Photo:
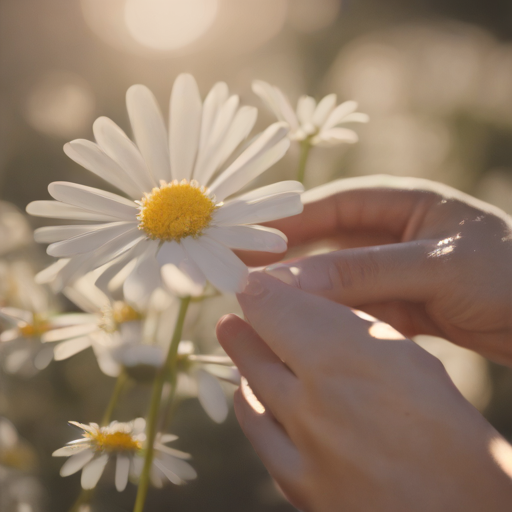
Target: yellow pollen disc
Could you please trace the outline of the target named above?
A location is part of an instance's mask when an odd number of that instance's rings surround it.
[[[49,328],[48,324],[41,316],[36,314],[33,318],[33,322],[19,327],[19,331],[23,337],[30,338],[35,337],[39,337],[46,332]]]
[[[206,194],[204,188],[199,186],[195,181],[189,182],[185,180],[178,182],[176,180],[171,183],[161,182],[160,188],[154,188],[150,194],[146,194],[141,203],[140,214],[137,218],[140,220],[139,229],[144,230],[150,239],[168,241],[179,241],[183,238],[190,236],[195,237],[199,236],[212,220],[212,215],[216,207],[214,202]]]
[[[131,434],[124,432],[116,432],[106,433],[101,431],[96,433],[85,433],[83,437],[88,437],[94,441],[95,445],[94,447],[96,451],[105,451],[110,452],[129,451],[133,452],[142,449],[142,442],[133,438]]]
[[[102,309],[102,318],[100,322],[100,326],[105,332],[110,333],[117,331],[120,325],[126,322],[134,321],[142,319],[142,315],[129,305],[122,301],[116,301],[112,308],[106,307]]]

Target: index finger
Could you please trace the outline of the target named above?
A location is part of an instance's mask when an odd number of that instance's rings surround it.
[[[243,293],[237,296],[245,316],[251,326],[277,356],[288,365],[299,378],[305,374],[310,373],[309,369],[334,358],[341,361],[354,361],[365,343],[369,343],[371,338],[368,332],[370,324],[356,315],[348,308],[339,304],[290,286],[264,273],[254,272],[249,275],[248,285]],[[356,342],[358,349],[353,350]],[[340,355],[338,359],[336,353]]]
[[[401,242],[412,239],[429,208],[444,197],[441,194],[431,190],[417,188],[411,189],[410,179],[393,179],[389,176],[389,182],[380,180],[387,186],[379,186],[379,177],[365,177],[337,181],[309,191],[303,194],[304,209],[301,214],[266,224],[281,231],[288,237],[288,250],[302,246],[309,245],[317,241],[332,242],[333,248],[352,248]],[[240,257],[250,266],[263,266],[285,258],[286,253],[279,256],[253,252],[240,252]],[[420,180],[421,185],[427,180]],[[376,186],[368,186],[374,182]]]

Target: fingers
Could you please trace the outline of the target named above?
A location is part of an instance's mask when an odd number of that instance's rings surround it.
[[[234,405],[235,413],[242,429],[265,466],[273,477],[279,484],[287,496],[296,506],[300,506],[301,498],[298,491],[302,468],[301,458],[297,449],[280,425],[267,413],[260,414],[253,409],[245,398],[241,389],[237,389],[234,396]]]
[[[238,295],[238,299],[247,320],[256,333],[263,339],[274,353],[287,364],[299,379],[304,375],[310,375],[316,362],[328,360],[337,355],[337,351],[341,352],[341,360],[349,362],[355,353],[360,353],[364,343],[365,335],[369,340],[367,323],[359,318],[348,308],[331,301],[289,286],[264,273],[254,272],[249,275],[248,285],[243,293]],[[357,351],[351,350],[350,346],[357,346]]]
[[[258,335],[250,325],[235,315],[227,315],[220,320],[217,326],[217,336],[220,343],[238,368],[241,374],[247,379],[259,400],[272,411],[278,420],[282,421],[290,408],[296,401],[298,383],[297,379],[291,372]]]
[[[364,248],[343,250],[296,260],[290,263],[273,265],[266,269],[266,273],[302,290],[322,296],[353,307],[359,307],[369,304],[397,300],[426,302],[438,291],[440,275],[437,257],[432,257],[437,246],[432,241],[421,241]]]
[[[350,236],[355,233],[368,232],[375,234],[386,233],[397,241],[411,238],[411,234],[417,227],[430,206],[440,200],[441,196],[429,191],[380,188],[361,188],[352,190],[346,190],[319,200],[306,204],[302,213],[293,217],[271,223],[272,227],[276,228],[285,233],[289,241],[289,247],[305,244],[313,240],[323,239],[343,235]]]

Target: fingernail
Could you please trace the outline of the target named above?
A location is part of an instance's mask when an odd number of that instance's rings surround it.
[[[264,286],[261,282],[257,272],[251,272],[248,277],[248,282],[243,292],[242,293],[246,295],[254,296],[258,296],[262,294],[265,290]]]
[[[277,265],[272,265],[264,269],[264,271],[271,276],[278,279],[286,284],[297,287],[300,285],[297,278],[294,274],[289,266],[282,264],[275,264]]]

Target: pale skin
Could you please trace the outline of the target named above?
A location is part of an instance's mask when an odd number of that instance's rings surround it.
[[[391,186],[373,188],[356,180],[330,195],[316,200],[313,193],[302,215],[272,224],[286,233],[292,248],[303,248],[318,240],[329,240],[346,249],[293,260],[283,267],[252,273],[246,291],[238,297],[246,320],[230,314],[219,321],[218,338],[266,409],[263,414],[253,409],[240,389],[235,396],[235,411],[243,429],[266,467],[295,506],[304,511],[440,512],[507,511],[512,509],[512,472],[506,461],[512,450],[487,421],[457,391],[440,362],[407,338],[419,334],[434,334],[512,366],[512,224],[506,215],[446,189],[421,182],[429,191],[399,189],[402,182],[394,181]],[[362,318],[350,308],[361,309],[392,325],[401,334],[378,340],[372,329],[373,322]],[[247,262],[267,264],[266,256],[246,255]],[[497,454],[494,446],[506,447]]]

